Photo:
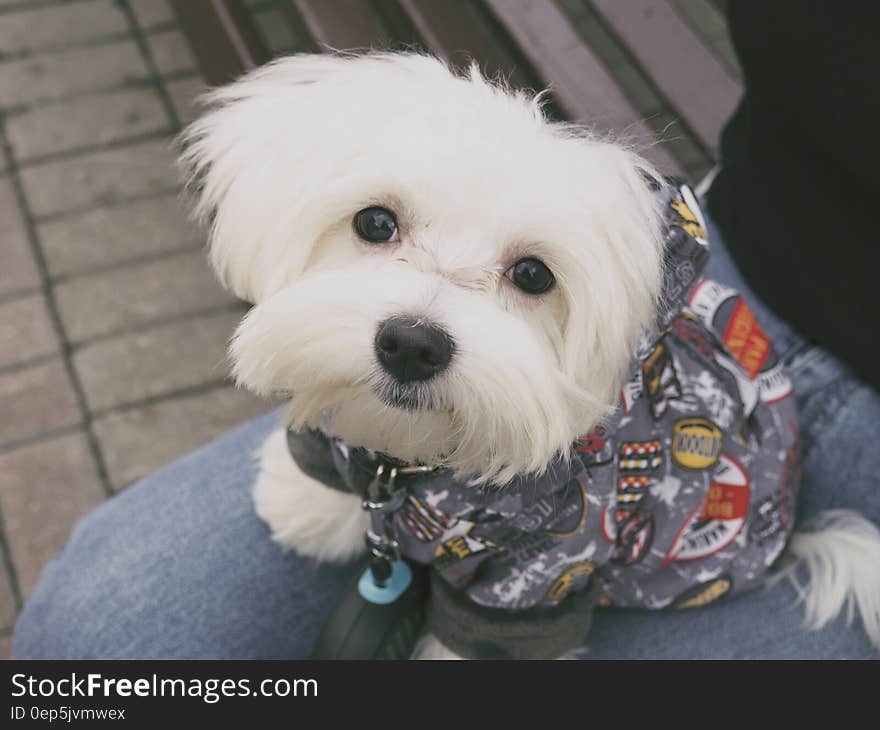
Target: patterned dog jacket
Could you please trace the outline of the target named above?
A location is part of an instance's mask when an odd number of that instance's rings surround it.
[[[594,604],[669,610],[698,607],[756,586],[782,551],[792,526],[799,473],[796,411],[790,383],[765,334],[744,300],[733,290],[699,276],[709,255],[705,224],[691,189],[675,180],[658,191],[665,213],[664,293],[655,331],[642,335],[616,414],[572,445],[572,458],[551,464],[541,476],[524,476],[505,486],[469,486],[442,469],[400,482],[408,495],[392,519],[396,537],[407,560],[434,568],[428,627],[450,648],[471,657],[554,657],[584,643]],[[288,434],[291,453],[304,471],[333,487],[360,492],[364,479],[344,442],[318,430]]]

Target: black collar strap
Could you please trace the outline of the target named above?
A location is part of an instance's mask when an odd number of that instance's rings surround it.
[[[424,474],[431,469],[401,461],[381,452],[375,452],[361,447],[349,448],[339,441],[328,436],[318,429],[305,429],[298,431],[287,429],[288,449],[294,461],[304,473],[331,488],[364,496],[380,470],[386,482],[393,473],[398,484],[403,480]]]
[[[380,466],[386,475],[395,470],[402,472],[409,464],[381,452],[376,452],[362,447],[348,448],[348,476],[352,487],[359,493],[364,493],[367,487],[375,478]]]
[[[389,492],[394,492],[398,486],[407,484],[405,480],[434,472],[436,468],[421,464],[407,463],[381,452],[377,452],[361,447],[347,449],[347,480],[352,490],[365,496],[378,479]]]

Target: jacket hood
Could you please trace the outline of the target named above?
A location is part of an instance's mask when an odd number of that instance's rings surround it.
[[[657,319],[657,335],[662,335],[687,304],[691,294],[700,280],[709,257],[708,235],[704,218],[695,194],[689,185],[678,179],[667,179],[668,184],[656,192],[660,201],[665,229],[664,234],[663,284]]]

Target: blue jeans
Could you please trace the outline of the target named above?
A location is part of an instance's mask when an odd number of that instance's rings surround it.
[[[280,549],[254,511],[249,491],[257,473],[254,452],[268,433],[279,425],[278,414],[270,414],[238,429],[161,470],[97,508],[78,523],[67,546],[46,567],[16,626],[12,656],[19,658],[301,658],[307,656],[321,624],[353,576],[361,570],[358,564],[331,567]],[[707,275],[744,293],[779,351],[789,363],[801,411],[804,464],[798,519],[827,508],[852,507],[880,524],[880,450],[874,445],[880,420],[880,397],[826,351],[808,344],[753,296],[726,252],[717,232],[712,230],[713,252]],[[782,582],[772,589],[758,591],[691,611],[598,610],[583,657],[588,658],[877,658],[858,623],[849,627],[843,617],[820,632],[804,631],[794,591]]]

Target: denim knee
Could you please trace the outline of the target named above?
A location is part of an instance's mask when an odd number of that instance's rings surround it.
[[[100,529],[102,517],[100,509],[82,519],[75,529],[70,544],[47,564],[26,603],[16,623],[13,639],[12,656],[17,659],[48,659],[95,658],[109,655],[113,634],[105,628],[113,625],[113,614],[121,608],[114,604],[112,591],[108,593],[97,589],[98,585],[112,583],[111,577],[104,572],[114,568],[103,561],[95,561],[79,547],[78,536],[83,535],[88,542],[88,534],[94,529]]]

